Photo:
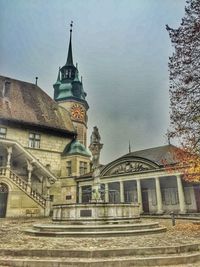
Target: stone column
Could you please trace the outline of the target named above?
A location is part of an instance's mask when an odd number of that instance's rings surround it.
[[[161,214],[163,213],[162,206],[162,197],[161,193],[160,182],[159,177],[156,177],[155,180],[156,191],[157,205],[157,214]]]
[[[10,147],[7,147],[7,160],[6,167],[9,168],[10,168],[11,162],[12,150],[12,146],[8,146]]]
[[[124,203],[124,185],[123,181],[120,181],[120,202],[123,203]]]
[[[82,203],[82,188],[83,187],[79,186],[78,197],[78,203]]]
[[[138,202],[140,206],[140,213],[143,213],[143,208],[142,197],[141,184],[140,179],[136,179],[137,187],[137,196]]]
[[[108,183],[105,183],[105,202],[108,203],[109,203],[109,188]]]
[[[32,175],[33,167],[32,163],[28,160],[27,159],[27,164],[28,178],[28,184],[31,188],[31,179]]]
[[[46,188],[47,188],[46,197],[46,204],[45,211],[45,215],[47,218],[50,214],[51,207],[50,198],[50,185],[48,181]]]
[[[181,176],[179,175],[176,176],[177,180],[177,184],[178,192],[179,202],[180,212],[181,214],[185,214],[186,212],[185,202],[185,198],[184,194],[183,187],[181,179]]]

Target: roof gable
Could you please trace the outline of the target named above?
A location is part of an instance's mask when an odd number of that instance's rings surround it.
[[[142,158],[134,157],[131,157],[127,158],[121,158],[105,166],[101,171],[101,176],[116,175],[124,174],[128,174],[138,172],[148,171],[158,169],[159,167],[158,165],[148,160]]]

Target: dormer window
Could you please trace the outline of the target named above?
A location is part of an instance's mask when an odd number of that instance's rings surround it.
[[[6,138],[7,128],[1,127],[0,128],[0,138]]]
[[[40,134],[34,133],[30,133],[29,136],[29,147],[32,148],[40,148]]]

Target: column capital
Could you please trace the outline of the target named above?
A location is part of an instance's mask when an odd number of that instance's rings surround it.
[[[11,154],[12,153],[12,149],[13,147],[14,146],[10,145],[6,147],[8,154]]]

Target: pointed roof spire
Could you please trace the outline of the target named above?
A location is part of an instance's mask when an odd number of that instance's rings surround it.
[[[70,38],[68,50],[68,53],[66,65],[72,65],[73,67],[73,62],[72,47],[72,43],[71,45],[72,41],[72,33],[73,21],[71,21],[70,26]]]
[[[129,153],[131,153],[131,148],[130,139],[129,142]]]

